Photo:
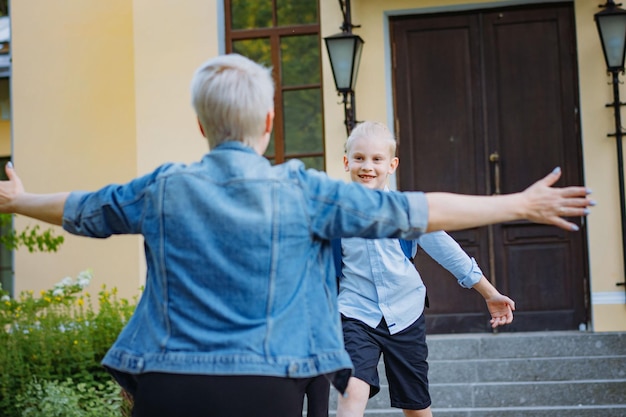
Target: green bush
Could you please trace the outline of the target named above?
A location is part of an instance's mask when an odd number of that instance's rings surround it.
[[[64,237],[55,235],[54,230],[50,228],[42,231],[39,225],[32,227],[28,226],[18,234],[12,227],[13,221],[13,215],[10,214],[0,213],[0,242],[6,249],[11,250],[17,249],[21,247],[27,248],[29,252],[56,252],[61,244],[64,242]]]
[[[123,399],[118,385],[112,381],[108,381],[104,384],[93,385],[89,386],[84,383],[76,383],[70,378],[63,382],[51,381],[40,382],[37,378],[30,381],[24,394],[18,394],[16,401],[16,408],[21,411],[21,417],[118,417],[122,414],[123,406]]]
[[[128,402],[109,402],[112,386],[116,389],[115,395],[120,399],[122,394],[100,363],[102,358],[134,311],[136,300],[132,302],[117,297],[116,288],[109,290],[104,285],[97,296],[98,308],[94,308],[91,295],[85,291],[92,278],[90,270],[79,274],[75,280],[68,276],[49,290],[41,292],[39,297],[35,297],[32,291],[23,292],[14,300],[0,288],[0,415],[4,417],[70,415],[90,416],[95,414],[70,414],[67,410],[78,404],[81,411],[88,413],[82,408],[99,408],[102,416],[116,415],[104,411],[118,406],[119,416],[128,415]],[[50,407],[61,407],[53,412]]]

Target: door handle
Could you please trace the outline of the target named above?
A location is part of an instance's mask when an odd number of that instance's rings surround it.
[[[496,151],[489,155],[489,160],[493,168],[493,179],[492,186],[493,184],[492,194],[497,195],[501,194],[501,190],[500,167],[500,154]]]

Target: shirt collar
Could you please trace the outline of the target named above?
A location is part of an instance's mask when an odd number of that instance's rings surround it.
[[[252,148],[246,145],[241,142],[232,140],[227,140],[217,145],[212,151],[225,150],[237,150],[256,154],[256,151]]]

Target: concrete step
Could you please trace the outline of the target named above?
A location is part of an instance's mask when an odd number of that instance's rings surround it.
[[[432,407],[439,409],[490,408],[507,407],[529,407],[560,406],[569,407],[618,405],[626,407],[626,379],[605,381],[589,380],[554,382],[491,383],[431,384],[430,391],[433,403]],[[388,385],[382,385],[379,394],[369,400],[367,409],[383,409],[390,408]],[[337,397],[336,392],[332,392],[330,400],[330,410],[336,409]]]
[[[567,406],[626,405],[626,379],[620,380],[585,380],[550,382],[492,383],[431,385],[430,390],[434,408],[452,408],[475,407],[481,408],[498,407],[527,407],[556,406]]]
[[[426,337],[429,348],[429,361],[440,360],[481,359],[555,357],[574,357],[619,356],[626,355],[626,333],[553,332],[535,332],[531,333],[466,334],[462,335],[434,335]]]
[[[450,335],[428,336],[431,391],[433,402],[433,415],[440,417],[626,417],[626,333],[548,332],[534,333],[517,333]],[[401,410],[391,408],[384,367],[381,360],[379,367],[381,378],[381,392],[369,401],[365,416],[401,417]],[[330,401],[331,416],[335,416],[337,393],[332,389]]]
[[[580,379],[598,378],[606,380],[619,379],[626,379],[626,355],[622,356],[588,357],[580,356],[574,357],[506,359],[489,360],[481,359],[458,361],[445,360],[429,361],[430,368],[429,379],[431,384],[492,382],[505,381],[511,382],[550,381],[566,381]]]
[[[538,408],[526,407],[509,408],[505,409],[499,408],[452,409],[444,410],[436,408],[432,410],[435,417],[626,417],[626,407],[581,406],[581,407],[547,407]],[[403,414],[399,409],[368,409],[364,412],[366,417],[403,417]],[[334,417],[334,411],[329,414]]]

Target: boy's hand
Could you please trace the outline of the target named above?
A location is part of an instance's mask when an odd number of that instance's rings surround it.
[[[513,300],[508,297],[498,293],[486,299],[485,300],[488,309],[492,317],[490,321],[491,327],[495,328],[502,325],[510,324],[513,320],[513,312],[515,309],[515,304]]]
[[[18,196],[24,194],[24,188],[20,179],[16,173],[11,162],[8,162],[5,166],[5,170],[8,180],[4,181],[0,181],[0,213],[13,213],[15,209],[12,204]]]

